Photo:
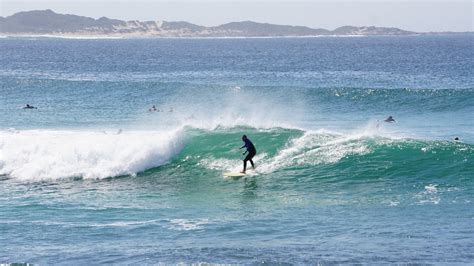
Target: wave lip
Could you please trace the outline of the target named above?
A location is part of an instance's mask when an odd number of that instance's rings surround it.
[[[0,174],[23,180],[42,180],[79,177],[86,179],[98,179],[123,175],[132,175],[150,168],[162,165],[168,161],[181,150],[183,143],[182,134],[180,130],[164,132],[150,131],[144,131],[116,132],[120,134],[108,134],[106,132],[68,131],[30,130],[31,131],[0,132]]]

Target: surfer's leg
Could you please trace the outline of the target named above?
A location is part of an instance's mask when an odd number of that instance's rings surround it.
[[[253,160],[253,158],[256,154],[256,152],[252,152],[246,159],[247,159],[249,160],[251,164],[253,169],[255,169],[255,167],[252,158]]]
[[[245,173],[246,171],[247,161],[251,160],[249,161],[251,161],[252,156],[253,155],[249,153],[244,159],[243,169],[242,173]],[[252,166],[253,166],[253,162],[251,162]]]

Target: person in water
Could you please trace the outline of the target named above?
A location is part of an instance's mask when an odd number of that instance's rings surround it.
[[[25,109],[37,109],[37,108],[28,104],[26,104],[26,106],[22,108]]]
[[[395,122],[397,122],[392,118],[394,117],[390,116],[388,118],[383,121],[390,123]]]
[[[246,135],[244,135],[242,136],[242,140],[245,144],[239,149],[246,148],[246,150],[243,154],[244,156],[247,152],[248,153],[246,157],[244,158],[243,163],[243,171],[240,172],[245,174],[246,171],[247,161],[250,161],[251,164],[253,169],[255,168],[252,158],[256,155],[256,149],[252,142],[248,139]]]

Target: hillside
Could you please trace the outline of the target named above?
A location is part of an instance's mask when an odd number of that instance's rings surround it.
[[[33,11],[20,12],[8,17],[0,17],[0,34],[15,35],[97,35],[131,37],[262,37],[295,36],[348,35],[410,35],[416,33],[396,28],[343,26],[332,31],[325,29],[315,29],[303,26],[278,25],[266,23],[260,23],[251,21],[233,22],[213,27],[206,27],[182,21],[177,22],[157,21],[125,21],[103,17],[96,19],[88,17],[66,14],[58,14],[51,10],[37,10]]]

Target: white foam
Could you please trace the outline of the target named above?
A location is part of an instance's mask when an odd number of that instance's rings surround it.
[[[353,155],[361,155],[370,153],[371,149],[365,140],[370,137],[363,134],[346,135],[325,130],[320,130],[316,131],[307,131],[302,136],[292,139],[281,149],[274,156],[270,156],[266,153],[259,153],[254,159],[256,165],[256,169],[250,173],[257,174],[262,174],[274,172],[286,167],[301,166],[306,166],[335,163],[348,156]],[[225,158],[217,158],[211,157],[200,160],[199,165],[207,169],[236,172],[242,169],[242,160],[233,160]]]
[[[343,158],[350,155],[355,154],[361,155],[370,152],[369,147],[362,141],[360,141],[360,137],[356,137],[349,135],[329,134],[324,131],[318,131],[314,132],[306,132],[300,137],[290,140],[288,144],[273,157],[263,162],[257,169],[258,172],[265,173],[273,172],[284,167],[324,164],[328,164],[337,162]]]
[[[439,191],[438,187],[437,189],[438,184],[428,184],[430,185],[424,186],[424,190],[416,194],[415,197],[418,201],[417,204],[439,204],[441,201],[441,195],[438,193]]]
[[[211,170],[226,170],[231,172],[235,172],[239,171],[242,166],[242,162],[239,160],[224,159],[224,158],[217,159],[212,157],[208,157],[210,158],[205,158],[200,161],[199,161],[198,165]]]
[[[197,164],[203,167],[208,169],[215,170],[231,172],[238,172],[242,170],[243,168],[243,164],[242,160],[234,160],[222,158],[216,159],[218,158],[209,157],[211,158],[204,158]],[[261,161],[266,159],[267,155],[266,153],[262,153],[255,156],[254,161]],[[250,173],[253,173],[250,163],[248,163],[247,168],[247,169],[251,170]]]
[[[194,219],[196,220],[188,219],[172,219],[167,227],[168,229],[173,230],[182,231],[197,230],[201,230],[205,228],[203,227],[211,222],[207,219]]]
[[[437,185],[429,184],[431,185],[425,186],[425,191],[428,193],[436,193],[438,192]]]
[[[125,175],[132,175],[150,168],[159,166],[165,163],[181,149],[183,145],[181,130],[164,132],[154,131],[126,131],[119,134],[110,135],[103,132],[76,131],[29,130],[27,131],[0,131],[0,174],[23,180],[37,180],[79,177],[87,179],[97,179]]]

